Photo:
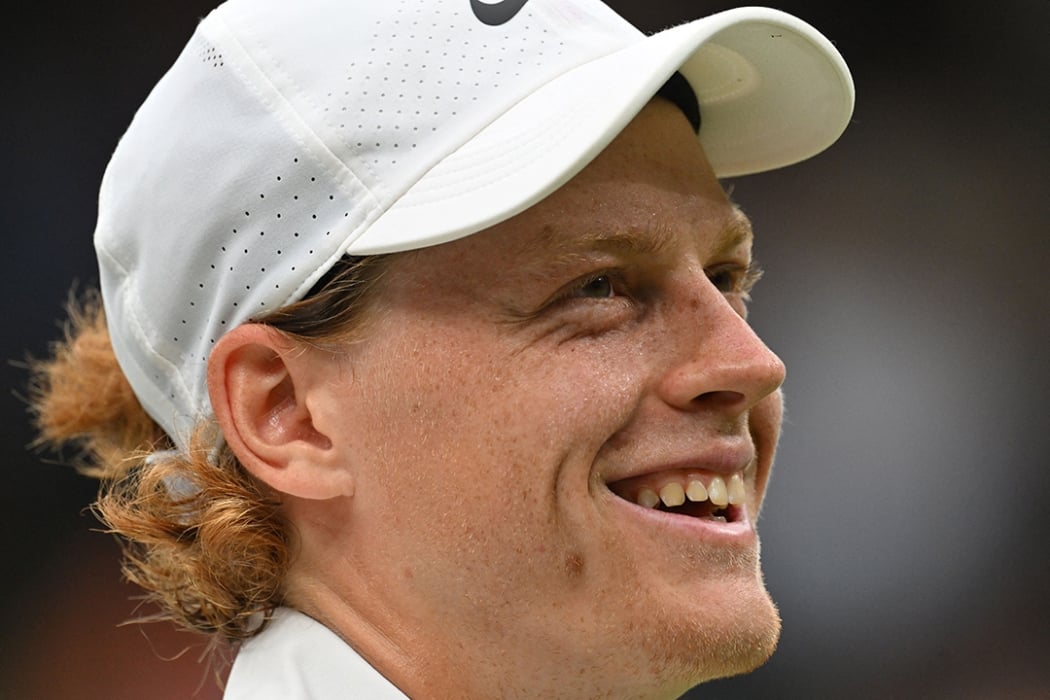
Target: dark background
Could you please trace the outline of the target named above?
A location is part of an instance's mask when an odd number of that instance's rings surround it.
[[[1050,338],[1050,195],[1050,0],[964,3],[943,0],[924,3],[781,2],[777,6],[812,22],[836,43],[853,69],[859,93],[854,122],[836,147],[805,164],[731,183],[759,233],[757,252],[768,272],[754,303],[753,323],[788,364],[788,424],[762,527],[768,581],[786,625],[779,651],[767,665],[750,676],[705,685],[696,698],[1050,698],[1050,509],[1043,504],[1050,486],[1047,349]],[[89,286],[97,279],[91,245],[98,182],[110,152],[145,94],[173,60],[211,2],[129,3],[101,0],[58,8],[54,3],[23,4],[21,15],[5,17],[2,126],[3,346],[2,446],[4,459],[2,550],[7,564],[0,597],[0,698],[153,698],[216,697],[196,640],[158,627],[116,627],[133,611],[135,591],[120,584],[116,547],[83,510],[94,496],[94,484],[26,447],[32,437],[23,406],[25,355],[45,355],[72,283]],[[609,3],[642,28],[653,29],[732,6],[729,2],[621,0]]]

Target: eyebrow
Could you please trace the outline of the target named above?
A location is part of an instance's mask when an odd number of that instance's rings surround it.
[[[653,227],[575,232],[568,236],[553,226],[546,229],[536,245],[550,258],[571,260],[591,252],[606,252],[642,256],[656,255],[670,247],[673,238],[668,228],[657,226]]]
[[[568,236],[562,234],[555,225],[545,226],[541,236],[529,247],[543,253],[549,260],[570,262],[590,252],[606,252],[645,257],[656,256],[671,247],[675,240],[674,230],[666,226],[657,224],[647,227],[622,230],[582,232]],[[720,230],[712,246],[712,251],[718,253],[728,251],[753,240],[754,236],[751,222],[739,207],[734,205],[732,217]]]
[[[733,218],[723,229],[716,240],[713,250],[720,251],[731,250],[745,243],[752,243],[754,239],[753,227],[750,220],[738,206],[733,205]]]

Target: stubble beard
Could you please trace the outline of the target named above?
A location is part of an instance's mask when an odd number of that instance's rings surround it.
[[[743,554],[725,555],[733,560],[728,569],[737,573],[727,577],[718,596],[702,611],[690,616],[681,615],[670,605],[652,616],[652,623],[638,631],[639,647],[651,661],[650,671],[657,687],[666,688],[666,693],[646,696],[676,698],[691,688],[708,681],[750,672],[765,663],[775,650],[780,635],[781,619],[776,606],[766,588],[756,551]]]

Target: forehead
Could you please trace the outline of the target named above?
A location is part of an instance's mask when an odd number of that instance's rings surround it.
[[[533,207],[489,229],[460,240],[404,254],[405,261],[415,261],[433,270],[463,269],[472,261],[526,265],[531,261],[593,250],[652,252],[688,243],[711,249],[751,243],[750,222],[728,199],[710,166],[688,122],[677,108],[662,99],[656,99],[593,161],[565,185]]]

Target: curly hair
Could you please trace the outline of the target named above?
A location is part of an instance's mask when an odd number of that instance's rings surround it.
[[[31,361],[30,406],[39,435],[37,444],[57,449],[69,444],[77,450],[72,462],[81,472],[101,480],[99,497],[92,509],[123,546],[123,575],[146,591],[146,598],[160,609],[146,620],[164,619],[213,638],[234,642],[248,638],[258,630],[257,616],[281,604],[285,577],[294,555],[294,533],[283,517],[279,497],[245,471],[223,440],[214,419],[203,421],[195,428],[188,451],[179,451],[138,402],[113,353],[100,294],[93,291],[70,303],[64,339],[54,344],[50,359]],[[294,341],[335,348],[363,334],[372,292],[387,267],[390,255],[343,258],[304,299],[253,321],[273,326]]]

